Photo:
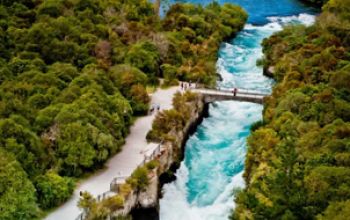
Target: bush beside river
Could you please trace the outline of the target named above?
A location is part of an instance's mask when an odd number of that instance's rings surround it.
[[[307,27],[296,25],[287,27],[282,31],[263,41],[265,58],[262,62],[266,69],[273,67],[272,75],[278,84],[274,85],[272,96],[267,99],[264,107],[263,120],[252,127],[252,133],[248,139],[248,153],[246,159],[244,177],[247,185],[245,189],[237,194],[235,199],[237,206],[231,219],[344,219],[349,216],[350,204],[350,72],[350,38],[349,34],[350,26],[350,6],[349,1],[331,0],[323,7],[323,11],[314,25]]]
[[[214,83],[216,78],[215,63],[218,49],[221,41],[235,35],[243,26],[247,18],[246,14],[240,7],[227,4],[221,6],[214,2],[205,7],[186,4],[174,4],[162,20],[156,13],[152,3],[146,0],[42,0],[0,1],[0,161],[6,164],[0,168],[0,219],[37,219],[43,215],[42,210],[48,210],[61,204],[69,198],[78,179],[102,167],[108,158],[120,151],[134,117],[145,114],[148,109],[149,99],[146,88],[150,86],[157,86],[159,77],[163,77],[166,84],[176,84],[177,80],[189,80],[210,84]]]

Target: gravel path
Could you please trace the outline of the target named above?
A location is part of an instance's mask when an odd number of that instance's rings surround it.
[[[74,194],[71,199],[46,217],[47,220],[73,220],[81,213],[77,206],[80,191],[87,191],[96,196],[109,190],[110,183],[118,174],[124,176],[130,176],[135,169],[144,159],[144,154],[147,154],[153,150],[157,145],[152,143],[148,144],[145,137],[147,133],[151,128],[152,123],[155,117],[155,113],[151,115],[145,116],[138,119],[131,128],[130,133],[126,139],[126,144],[122,147],[122,151],[109,160],[106,165],[107,168],[98,172],[81,183],[74,192]],[[151,103],[160,105],[161,110],[172,108],[172,100],[173,96],[179,89],[179,87],[172,87],[168,89],[158,89],[155,93],[151,95],[152,100]]]

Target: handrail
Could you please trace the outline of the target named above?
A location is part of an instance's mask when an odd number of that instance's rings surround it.
[[[224,91],[231,92],[236,88],[237,89],[237,93],[244,94],[249,93],[247,94],[258,95],[264,96],[268,96],[271,94],[267,94],[256,92],[258,91],[253,91],[243,88],[236,87],[234,88],[218,87],[209,87],[206,85],[197,83],[193,83],[190,87],[187,88],[190,90],[197,90],[195,89],[201,90],[201,89],[205,90],[220,91]]]
[[[130,176],[121,176],[118,172],[118,175],[114,178],[113,179],[110,184],[110,190],[98,195],[97,196],[97,201],[100,201],[106,199],[109,193],[113,192],[113,190],[116,190],[117,192],[117,188],[114,189],[114,186],[117,185],[123,181],[124,181]],[[153,151],[150,156],[144,155],[144,158],[138,166],[139,167],[143,166],[144,165],[148,162],[151,161],[157,157],[161,152],[161,147],[164,141],[165,140],[162,140]],[[75,220],[84,220],[86,216],[86,214],[84,210],[83,212],[79,214]]]
[[[223,93],[232,94],[233,94],[233,88],[232,90],[226,89],[202,89],[194,88],[190,88],[191,90],[196,91],[208,91],[217,92],[217,94]],[[269,94],[259,93],[257,93],[257,92],[244,89],[237,89],[236,95],[240,94],[247,95],[265,96],[269,96]]]
[[[75,219],[76,220],[84,220],[86,216],[86,212],[84,211],[80,213]]]
[[[213,91],[208,92],[206,93],[205,91],[201,93],[203,94],[212,95],[216,95],[232,97],[243,98],[253,98],[262,99],[266,96],[260,94],[250,93],[236,93],[236,95],[231,92],[227,92]]]

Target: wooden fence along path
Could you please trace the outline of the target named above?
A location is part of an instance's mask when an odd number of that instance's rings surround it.
[[[118,190],[120,185],[124,184],[129,176],[124,176],[119,172],[117,172],[117,174],[115,178],[111,181],[109,190],[97,196],[97,201],[101,201],[108,198],[112,197],[118,194]],[[161,153],[161,150],[163,142],[162,140],[152,152],[150,155],[144,155],[144,159],[138,166],[138,167],[142,167],[142,166],[158,157]],[[84,220],[87,216],[87,214],[85,210],[83,212],[79,214],[76,218],[76,220]]]

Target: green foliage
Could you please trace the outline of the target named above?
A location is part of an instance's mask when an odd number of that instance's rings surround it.
[[[127,183],[129,183],[132,187],[138,191],[140,191],[145,190],[149,183],[148,174],[148,170],[144,167],[139,167],[134,171],[129,179],[127,179]]]
[[[131,101],[130,103],[133,110],[135,114],[146,114],[149,108],[149,103],[150,99],[147,93],[146,89],[143,85],[139,84],[132,86],[130,92]]]
[[[74,185],[73,181],[69,178],[60,176],[52,171],[48,171],[45,175],[38,176],[35,181],[35,186],[37,190],[37,195],[40,206],[44,208],[48,208],[55,207],[66,201],[70,196],[74,189]]]
[[[136,44],[134,44],[130,49],[126,55],[125,61],[129,64],[138,68],[147,74],[150,78],[155,78],[153,77],[158,76],[159,62],[160,56],[157,48],[153,43],[149,42],[145,41],[147,42],[143,42]]]
[[[217,57],[217,51],[221,42],[234,36],[243,26],[248,16],[240,7],[227,4],[220,6],[216,1],[206,6],[186,4],[175,4],[171,6],[162,22],[164,29],[169,32],[168,51],[164,58],[173,66],[180,66],[179,70],[175,71],[171,69],[171,66],[162,66],[163,75],[166,81],[169,85],[175,77],[181,80],[190,80],[207,84],[214,84],[216,80],[216,73],[215,64]]]
[[[178,76],[178,71],[176,67],[169,64],[163,64],[161,67],[162,72],[164,80],[164,84],[167,85],[178,85],[178,80],[176,80]]]
[[[20,163],[10,154],[6,152],[0,148],[0,211],[0,219],[38,219],[39,210],[36,204],[35,189],[25,172],[22,168]]]
[[[150,161],[150,162],[146,164],[146,166],[148,170],[152,170],[159,166],[159,164],[160,166],[159,161],[155,160],[154,160]]]
[[[99,202],[95,199],[94,199],[92,195],[87,192],[83,192],[80,199],[78,203],[78,207],[84,209],[87,216],[86,217],[87,220],[101,219],[105,219],[118,209],[123,207],[124,203],[124,198],[118,195],[106,198]]]
[[[195,93],[187,92],[182,95],[181,93],[176,93],[173,99],[173,103],[174,109],[169,110],[165,110],[158,113],[155,118],[152,125],[152,129],[148,133],[146,137],[148,141],[152,141],[159,142],[162,140],[171,140],[169,133],[173,131],[179,131],[183,129],[186,123],[190,118],[191,110],[193,110],[193,105],[195,105],[198,97]]]
[[[252,124],[250,129],[252,132],[256,130],[265,125],[266,124],[262,121],[258,121]]]
[[[28,201],[18,196],[23,202],[14,201],[1,219],[27,219],[36,218],[37,208],[48,209],[59,205],[68,199],[73,189],[72,177],[80,177],[86,173],[101,168],[107,159],[119,151],[125,140],[133,116],[145,114],[148,110],[150,99],[146,90],[147,86],[158,86],[158,77],[164,77],[167,84],[174,85],[180,79],[211,83],[215,81],[215,59],[221,38],[219,33],[225,31],[226,37],[233,36],[243,25],[246,15],[241,8],[228,5],[203,8],[197,6],[181,5],[173,6],[183,8],[182,12],[168,13],[163,20],[155,14],[152,2],[147,0],[37,0],[2,0],[0,7],[0,150],[14,155],[21,177],[23,172],[23,184],[34,185],[36,189],[25,189]],[[189,19],[189,23],[179,29],[175,24],[165,25],[180,14]],[[113,207],[102,208],[94,217],[102,219]],[[9,205],[5,201],[12,200],[0,200],[0,206]],[[11,188],[7,187],[5,193],[12,193]],[[341,86],[338,82],[334,81],[335,86]],[[143,187],[144,181],[139,183]],[[193,12],[187,10],[193,8]]]
[[[63,1],[49,0],[45,0],[38,8],[38,15],[48,15],[52,17],[57,17],[61,15],[63,13],[64,9]]]
[[[331,203],[323,214],[324,215],[318,215],[317,218],[319,220],[340,220],[344,219],[344,216],[349,216],[350,214],[350,200],[346,200],[346,201],[337,202],[333,202]]]
[[[248,140],[248,149],[244,177],[247,183],[247,188],[238,194],[236,198],[237,207],[231,219],[345,219],[349,212],[350,186],[350,157],[349,153],[350,145],[350,127],[349,78],[348,74],[350,59],[346,51],[350,50],[350,45],[348,40],[349,16],[350,6],[347,1],[331,0],[323,8],[323,12],[317,20],[316,24],[310,27],[296,26],[287,27],[282,31],[265,40],[263,44],[265,56],[263,64],[265,69],[274,67],[273,77],[278,81],[274,88],[272,96],[268,98],[265,104],[263,123],[259,122],[252,126],[252,133]]]

